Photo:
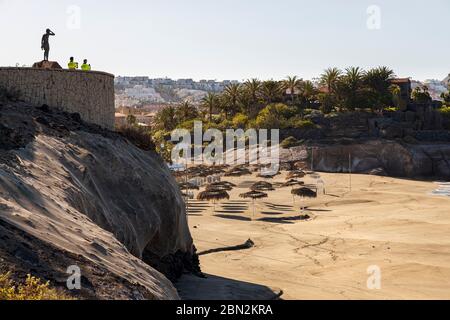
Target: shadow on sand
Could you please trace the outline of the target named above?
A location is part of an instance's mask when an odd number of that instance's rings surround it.
[[[207,278],[201,278],[190,275],[185,275],[175,283],[175,285],[182,300],[229,300],[233,301],[240,300],[263,300],[267,301],[272,300],[279,300],[283,293],[281,289],[271,288],[261,285],[210,275],[207,275]]]
[[[240,221],[244,221],[249,222],[253,220],[250,218],[235,215],[221,214],[217,214],[213,216],[224,219],[236,220]],[[218,210],[217,212],[219,212]]]
[[[259,213],[262,213],[260,214],[267,215],[276,215],[276,216],[280,215],[284,215],[287,213],[283,212],[274,212],[264,211]]]
[[[261,218],[257,220],[259,221],[271,223],[286,224],[292,224],[297,221],[307,221],[311,219],[312,218],[308,215],[301,215],[303,216],[287,217],[271,217]]]

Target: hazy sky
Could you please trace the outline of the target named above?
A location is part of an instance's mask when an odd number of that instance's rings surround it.
[[[58,35],[51,39],[50,59],[55,60],[66,66],[68,58],[73,55],[80,61],[85,57],[89,59],[94,69],[107,71],[119,75],[147,75],[151,77],[226,79],[240,80],[252,77],[281,79],[289,75],[296,75],[308,79],[316,76],[329,66],[345,67],[355,65],[367,68],[380,65],[391,66],[399,76],[409,76],[421,80],[432,78],[443,79],[450,71],[450,0],[324,0],[314,1],[292,0],[103,0],[92,1],[82,0],[0,0],[0,20],[1,34],[0,65],[30,64],[43,58],[39,40],[48,26]]]

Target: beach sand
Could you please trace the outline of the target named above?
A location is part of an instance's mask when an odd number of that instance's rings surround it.
[[[253,176],[225,179],[238,185],[230,194],[232,199],[217,204],[215,214],[212,204],[191,200],[189,222],[198,251],[243,244],[250,238],[256,243],[252,249],[208,254],[200,257],[203,271],[212,277],[206,280],[183,278],[178,285],[181,296],[186,299],[233,299],[250,298],[271,299],[282,290],[282,299],[450,299],[450,197],[437,197],[430,194],[438,186],[434,183],[365,175],[353,175],[351,192],[349,174],[321,174],[326,184],[326,195],[320,195],[318,199],[304,201],[311,219],[306,221],[299,220],[301,201],[297,197],[294,204],[290,188],[283,188],[269,193],[269,198],[256,201],[256,216],[252,217],[252,202],[239,198],[239,194],[246,192],[252,183],[261,180]],[[380,270],[380,288],[368,288],[369,270],[374,266]],[[286,182],[284,174],[268,182]],[[307,177],[305,183],[315,182]]]

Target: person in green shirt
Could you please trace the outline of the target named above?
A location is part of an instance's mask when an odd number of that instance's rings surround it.
[[[82,70],[85,71],[91,71],[91,66],[92,65],[88,64],[88,60],[86,59],[85,59],[82,66],[81,67]]]
[[[78,62],[76,62],[74,61],[74,57],[71,57],[69,62],[68,65],[69,70],[74,70],[78,69]]]

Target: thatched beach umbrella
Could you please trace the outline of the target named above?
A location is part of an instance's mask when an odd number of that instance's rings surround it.
[[[264,181],[260,181],[252,185],[250,189],[253,191],[273,191],[276,189],[274,189],[272,184]]]
[[[230,191],[234,188],[236,187],[236,185],[232,183],[224,181],[220,181],[222,182],[216,182],[209,184],[206,188],[207,191],[215,190],[219,190]]]
[[[304,182],[293,179],[292,179],[281,185],[282,188],[291,187],[291,193],[294,189],[294,186],[303,186],[305,184]],[[292,195],[293,201],[294,205],[295,203],[295,195]]]
[[[225,200],[229,200],[230,198],[229,194],[226,191],[222,190],[212,190],[208,191],[204,191],[199,193],[197,197],[198,200],[203,201],[213,201],[214,207],[214,214],[216,210],[216,201]]]
[[[309,174],[312,179],[316,179],[317,180],[321,178],[321,175],[317,173],[314,172],[314,173]]]
[[[294,189],[290,192],[295,196],[299,196],[300,197],[302,201],[306,198],[317,198],[317,192],[309,188],[303,187],[304,188]],[[301,208],[302,212],[304,208],[302,206]]]
[[[225,186],[226,186],[234,188],[237,187],[236,184],[230,183],[232,182],[224,181],[218,181],[220,182],[215,182],[210,185]]]
[[[302,161],[298,161],[294,163],[293,167],[298,170],[303,170],[307,169],[308,166],[306,162]]]
[[[184,190],[186,192],[183,192],[183,196],[185,199],[186,209],[187,214],[189,210],[189,190],[199,190],[200,188],[196,185],[192,183],[189,182],[179,183],[180,190]]]
[[[194,167],[188,170],[188,174],[193,177],[206,177],[209,175],[210,171],[207,167],[201,166],[197,167]]]
[[[192,167],[187,170],[186,169],[186,174],[190,176],[191,177],[207,177],[213,175],[222,174],[225,172],[222,168],[216,167],[211,167],[203,165],[197,165],[199,166]]]
[[[261,173],[257,175],[258,178],[269,179],[273,179],[277,174],[269,173],[271,174],[267,173]]]
[[[249,169],[242,167],[235,167],[225,173],[225,176],[230,177],[240,177],[246,175],[252,175],[252,173]]]
[[[188,182],[183,182],[185,183],[180,183],[179,186],[181,190],[199,190],[200,188],[196,185],[192,183]]]
[[[260,199],[266,198],[269,196],[266,193],[258,191],[251,191],[240,195],[241,198],[250,198],[252,199],[253,211],[253,218],[255,215],[255,200]]]
[[[317,192],[309,188],[303,187],[303,188],[291,190],[293,191],[291,192],[293,195],[298,196],[304,198],[317,198]]]
[[[303,186],[305,183],[301,181],[293,179],[290,179],[290,180],[283,184],[282,185],[281,187],[291,187],[296,186],[300,185],[298,186]]]
[[[304,172],[300,170],[296,170],[294,171],[293,171],[288,174],[286,179],[288,180],[291,179],[304,178],[306,176],[305,172]]]
[[[226,185],[214,184],[210,184],[206,186],[206,191],[230,191],[234,188],[233,187]]]

